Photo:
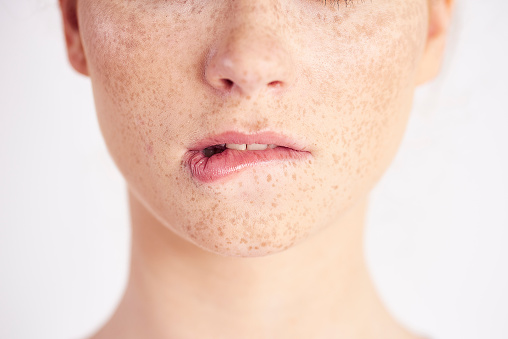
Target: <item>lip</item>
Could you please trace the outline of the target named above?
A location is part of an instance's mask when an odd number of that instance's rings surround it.
[[[279,163],[283,162],[304,160],[311,157],[311,153],[306,150],[306,146],[299,142],[281,134],[270,132],[266,132],[254,134],[246,134],[232,131],[209,137],[193,143],[184,157],[184,163],[189,169],[192,177],[201,182],[206,183],[221,181],[247,168],[269,163]],[[274,144],[280,147],[261,151],[237,150],[227,149],[221,153],[208,157],[204,156],[203,149],[218,144]]]

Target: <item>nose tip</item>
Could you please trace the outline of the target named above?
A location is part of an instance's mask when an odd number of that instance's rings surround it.
[[[210,85],[224,94],[238,92],[244,95],[251,96],[260,91],[266,91],[277,93],[287,88],[294,80],[293,66],[287,50],[272,36],[258,36],[254,38],[250,35],[244,35],[236,30],[229,38],[224,40],[217,48],[210,53],[205,70],[205,79]]]

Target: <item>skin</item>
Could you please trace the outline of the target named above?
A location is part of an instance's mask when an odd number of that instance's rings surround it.
[[[362,237],[368,194],[394,156],[405,129],[415,87],[433,78],[438,72],[453,3],[449,0],[381,0],[344,2],[318,1],[237,0],[231,1],[61,0],[69,58],[76,71],[91,77],[100,126],[110,153],[128,185],[132,218],[132,254],[130,278],[125,295],[113,317],[93,338],[375,338],[406,338],[413,337],[393,320],[380,302],[365,266]],[[271,130],[298,140],[312,156],[307,160],[256,166],[219,182],[204,185],[193,178],[182,160],[191,145],[204,137],[233,130],[248,134]]]

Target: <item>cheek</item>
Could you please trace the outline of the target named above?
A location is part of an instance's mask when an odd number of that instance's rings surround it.
[[[178,155],[178,150],[182,148],[181,142],[183,130],[181,126],[188,117],[188,108],[183,100],[182,89],[175,85],[182,72],[170,63],[175,60],[177,42],[167,31],[174,33],[174,28],[166,26],[160,28],[152,21],[150,25],[144,24],[151,21],[142,15],[133,15],[137,10],[120,5],[115,1],[107,2],[103,1],[83,6],[84,25],[82,31],[92,82],[99,123],[110,152],[121,171],[128,178],[136,176],[135,180],[141,180],[142,176],[136,173],[144,173],[148,164],[150,168],[164,165],[162,161]],[[166,154],[165,142],[169,143],[174,147]],[[159,56],[164,52],[164,57]]]
[[[321,161],[318,165],[323,168],[330,198],[334,202],[333,211],[344,210],[360,197],[365,196],[383,173],[395,154],[404,132],[411,107],[414,88],[414,77],[417,64],[423,52],[426,30],[426,15],[424,3],[416,1],[411,4],[395,3],[381,10],[381,6],[365,13],[370,16],[365,21],[359,19],[351,18],[339,28],[331,22],[327,30],[335,32],[332,36],[333,43],[328,42],[325,46],[319,42],[311,48],[321,52],[313,59],[308,72],[315,74],[324,74],[318,90],[308,91],[315,94],[314,105],[315,112],[327,112],[317,116],[322,120],[312,124],[313,134],[321,135],[320,142],[329,146],[316,155]],[[322,30],[313,32],[311,34],[322,34]]]

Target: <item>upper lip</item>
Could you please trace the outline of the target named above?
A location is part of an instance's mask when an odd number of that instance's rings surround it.
[[[200,151],[204,149],[215,145],[228,144],[272,144],[293,149],[297,151],[307,151],[306,145],[282,134],[270,131],[251,134],[246,134],[235,131],[229,131],[220,134],[209,136],[194,143],[188,148],[192,151]]]

